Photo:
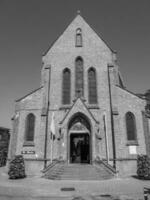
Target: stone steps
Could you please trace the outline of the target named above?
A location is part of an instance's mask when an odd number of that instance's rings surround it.
[[[64,164],[59,164],[55,165],[52,169],[48,170],[44,176],[46,178],[54,180],[100,180],[113,178],[113,174],[107,169],[106,168],[106,167],[102,165],[94,166],[96,165],[84,164],[68,164],[62,163]]]

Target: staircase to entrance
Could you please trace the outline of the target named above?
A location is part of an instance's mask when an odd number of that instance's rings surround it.
[[[54,165],[44,172],[44,177],[48,179],[57,180],[99,180],[110,179],[114,177],[114,175],[103,163],[99,164],[91,164],[93,165],[87,164],[68,164],[64,162],[60,162]]]

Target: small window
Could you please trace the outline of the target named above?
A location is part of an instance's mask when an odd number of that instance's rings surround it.
[[[125,117],[126,119],[126,124],[127,136],[127,140],[130,141],[136,141],[137,140],[136,127],[135,117],[133,113],[131,112],[127,112]]]
[[[76,31],[76,47],[82,47],[82,31],[79,27]]]
[[[28,142],[33,142],[34,140],[34,134],[35,122],[35,118],[34,114],[31,113],[27,115],[26,120],[26,124],[25,137],[25,141]]]

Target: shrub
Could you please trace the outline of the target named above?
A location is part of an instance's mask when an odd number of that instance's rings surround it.
[[[10,161],[8,174],[10,179],[12,179],[25,178],[26,176],[25,171],[25,167],[24,160],[22,155],[16,155],[15,158]]]
[[[137,162],[137,174],[140,179],[149,179],[150,181],[150,157],[149,157],[146,155],[138,155]]]

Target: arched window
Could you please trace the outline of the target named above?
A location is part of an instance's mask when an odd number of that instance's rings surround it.
[[[63,70],[63,87],[62,91],[63,93],[62,98],[62,102],[65,106],[65,104],[70,104],[70,93],[71,89],[70,91],[71,85],[71,80],[70,82],[71,76],[70,78],[71,75],[70,70],[67,68]]]
[[[75,77],[76,75],[75,80],[75,91],[76,97],[83,97],[84,91],[83,84],[84,86],[83,79],[83,59],[81,57],[77,57],[76,61],[75,62]]]
[[[25,141],[33,142],[34,140],[34,134],[35,122],[35,118],[34,114],[31,113],[27,115],[26,120],[26,124],[25,137]]]
[[[97,102],[97,92],[96,77],[96,70],[94,68],[90,68],[88,71],[88,92],[89,96],[88,94],[89,99],[89,103],[92,104],[96,104]]]
[[[76,47],[82,47],[82,31],[79,27],[76,31]]]
[[[135,117],[133,113],[131,112],[127,112],[125,117],[126,119],[126,124],[127,136],[127,140],[130,141],[136,141],[137,140],[136,127]]]

